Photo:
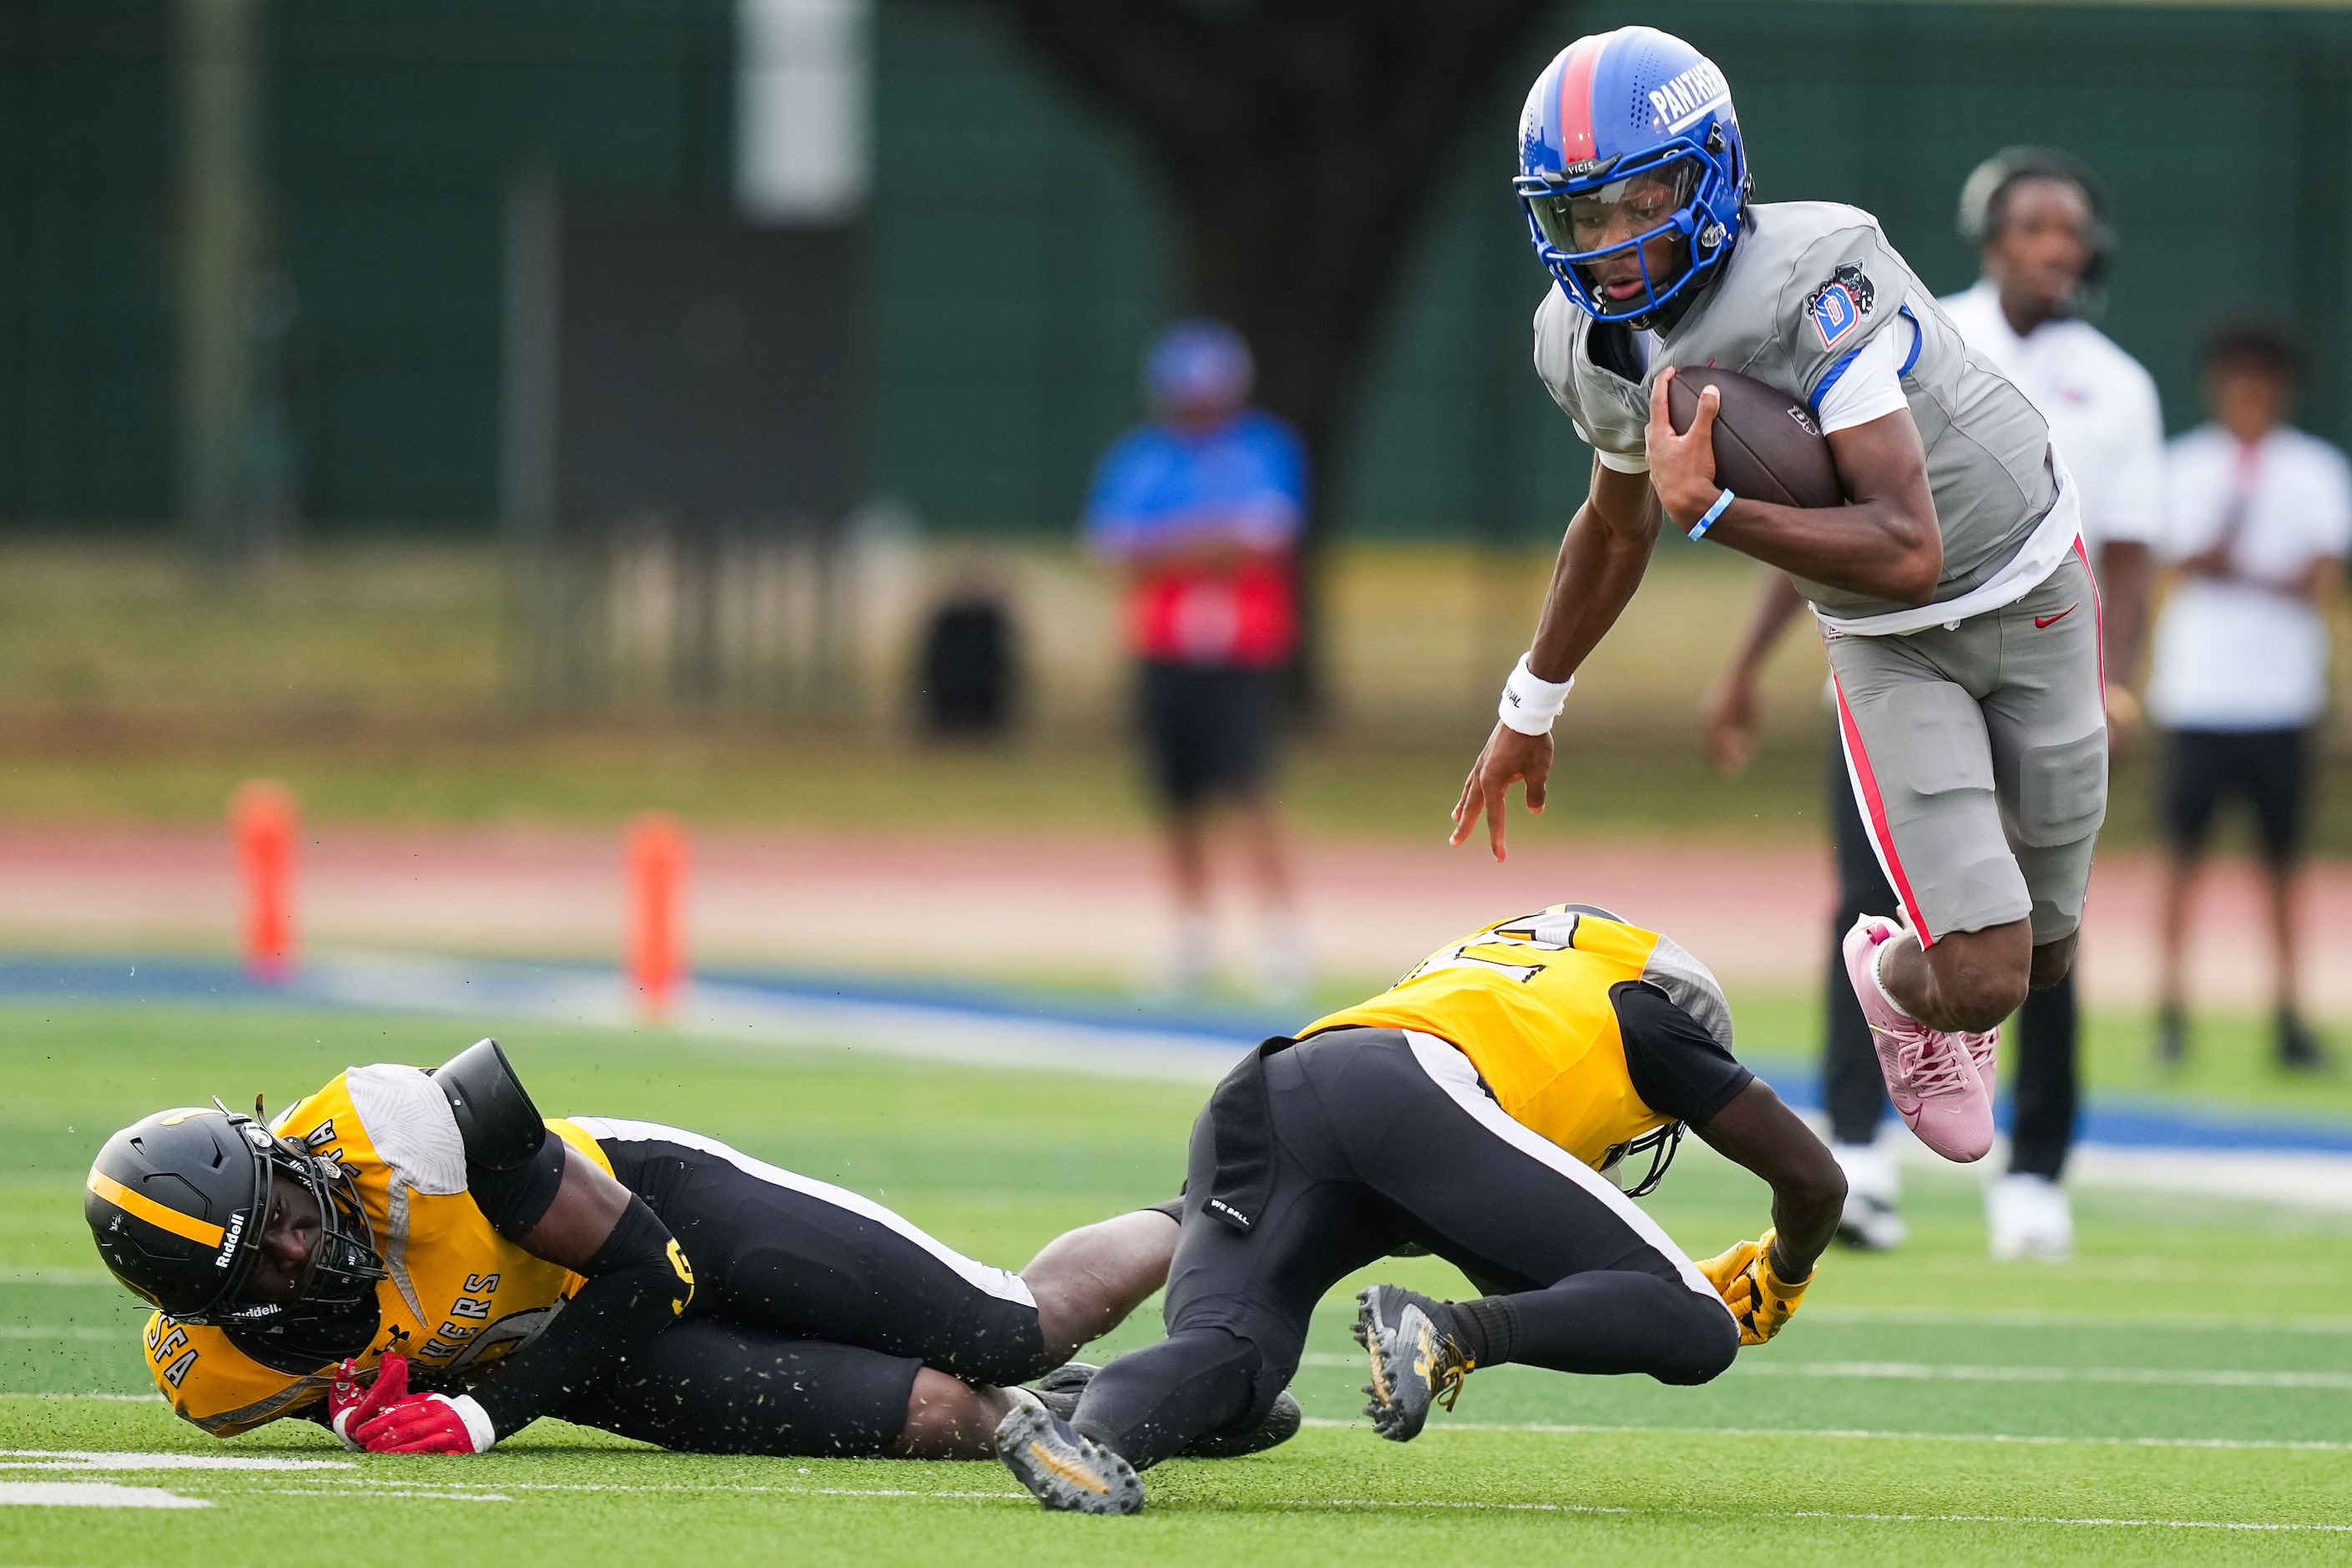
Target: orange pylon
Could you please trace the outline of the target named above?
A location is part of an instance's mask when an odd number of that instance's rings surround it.
[[[627,965],[637,992],[641,1015],[647,1023],[666,1023],[685,970],[683,906],[688,855],[687,835],[677,820],[665,813],[645,813],[631,821],[626,837],[629,917]]]
[[[294,797],[282,784],[271,780],[252,780],[238,787],[230,805],[230,825],[244,900],[242,935],[243,957],[249,974],[266,984],[282,984],[290,974],[297,955],[293,910],[298,810]]]

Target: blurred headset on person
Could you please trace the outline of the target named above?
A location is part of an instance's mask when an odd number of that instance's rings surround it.
[[[1997,238],[2010,194],[2020,182],[2030,179],[2054,179],[2073,184],[2083,194],[2092,218],[2083,237],[2088,256],[2068,303],[2068,313],[2082,319],[2095,319],[2105,306],[2104,280],[2116,247],[2104,188],[2082,161],[2053,148],[2021,145],[2003,149],[1979,163],[1964,181],[1959,198],[1956,225],[1960,237],[1979,252]]]

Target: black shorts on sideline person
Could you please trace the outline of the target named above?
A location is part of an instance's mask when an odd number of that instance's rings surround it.
[[[1269,780],[1276,752],[1283,699],[1282,669],[1149,659],[1139,666],[1138,714],[1155,786],[1166,805],[1180,809],[1194,807],[1213,797],[1244,801],[1258,798]]]
[[[2298,859],[2303,847],[2310,791],[2310,744],[2307,728],[2246,730],[2176,729],[2168,734],[2161,805],[2166,836],[2175,854],[2190,858],[2202,851],[2218,807],[2229,795],[2242,795],[2252,805],[2264,857],[2273,865],[2285,866]]]

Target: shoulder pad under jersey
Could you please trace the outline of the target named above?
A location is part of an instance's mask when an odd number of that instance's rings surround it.
[[[467,1163],[501,1172],[516,1169],[539,1150],[547,1132],[542,1119],[496,1040],[486,1038],[457,1055],[434,1073],[434,1080],[447,1100],[461,1133]]]

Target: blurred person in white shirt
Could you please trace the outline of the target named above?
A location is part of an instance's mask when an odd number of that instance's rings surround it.
[[[2296,887],[2311,785],[2311,731],[2326,710],[2329,636],[2319,601],[2336,565],[2352,546],[2352,468],[2338,447],[2286,424],[2301,378],[2300,346],[2284,327],[2247,318],[2218,327],[2205,344],[2203,387],[2210,421],[2174,441],[2168,455],[2168,510],[2164,551],[2179,575],[2157,623],[2148,708],[2168,734],[2161,805],[2169,850],[2162,896],[2158,1056],[2168,1063],[2184,1060],[2189,1049],[2182,961],[2190,899],[2212,816],[2226,798],[2242,795],[2252,808],[2263,852],[2274,965],[2275,1059],[2291,1069],[2322,1066],[2325,1051],[2299,1015]]]
[[[1937,301],[1975,354],[2017,385],[2043,415],[2081,499],[2084,548],[2105,598],[2103,644],[2112,730],[2127,733],[2139,711],[2130,690],[2154,573],[2152,545],[2163,531],[2163,430],[2157,387],[2141,365],[2079,315],[2094,296],[2114,245],[2095,181],[2076,161],[2053,150],[2022,148],[2005,151],[1977,168],[1961,191],[1959,230],[1979,247],[1982,277],[1972,289]],[[1832,746],[1827,795],[1841,884],[1840,907],[1832,921],[1823,1082],[1832,1149],[1849,1182],[1841,1238],[1853,1246],[1883,1250],[1904,1239],[1897,1174],[1890,1152],[1875,1140],[1887,1103],[1868,1027],[1845,980],[1835,937],[1863,913],[1893,914],[1897,905],[1856,813],[1841,753]],[[2072,1215],[2060,1180],[2074,1136],[2078,1104],[2076,990],[2073,977],[2031,994],[2020,1016],[2010,1173],[1988,1190],[1988,1215],[1994,1257],[2064,1259],[2073,1248]],[[1803,602],[1785,577],[1774,574],[1708,704],[1708,747],[1719,769],[1742,767],[1755,746],[1758,680],[1766,655]]]

